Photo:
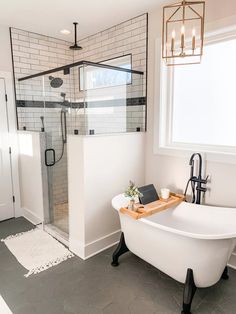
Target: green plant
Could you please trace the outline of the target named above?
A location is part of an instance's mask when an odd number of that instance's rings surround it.
[[[132,199],[135,199],[135,197],[140,197],[144,196],[142,194],[135,185],[135,183],[131,181],[130,182],[129,187],[127,189],[124,194],[127,198],[128,197]]]

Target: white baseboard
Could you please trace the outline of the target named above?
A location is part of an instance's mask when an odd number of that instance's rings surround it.
[[[72,239],[69,240],[69,249],[75,254],[84,260],[85,260],[99,253],[116,244],[117,244],[120,238],[121,230],[117,230],[117,231],[111,233],[96,240],[89,243],[85,244],[76,240]]]
[[[20,208],[22,207],[17,204],[15,204],[15,218],[17,218],[23,216],[24,210],[23,212],[23,208]]]
[[[235,270],[236,270],[236,266],[229,263],[228,262],[227,266]]]
[[[79,257],[84,260],[86,259],[85,256],[85,247],[83,243],[79,241],[75,240],[74,240],[70,238],[69,241],[69,250]]]
[[[26,208],[22,208],[22,213],[23,217],[33,224],[36,225],[42,223],[43,223],[43,219],[39,217],[36,216],[33,212]]]

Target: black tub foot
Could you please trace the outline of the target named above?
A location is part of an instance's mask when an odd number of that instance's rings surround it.
[[[112,261],[111,265],[114,267],[118,266],[119,264],[118,260],[121,255],[129,251],[129,250],[126,245],[124,237],[124,233],[122,231],[120,241],[117,247],[112,256]]]
[[[181,313],[182,314],[191,314],[191,306],[193,298],[197,288],[196,287],[194,282],[193,271],[193,270],[189,268],[187,271],[186,279],[185,284],[183,298],[183,309]]]
[[[228,271],[228,267],[226,266],[221,277],[221,279],[226,280],[230,279],[229,278]]]

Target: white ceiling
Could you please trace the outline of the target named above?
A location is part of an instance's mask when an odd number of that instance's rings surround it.
[[[159,6],[164,0],[120,0],[116,1],[112,0],[0,0],[0,24],[14,27],[42,34],[67,40],[73,41],[73,35],[64,35],[60,34],[60,29],[67,29],[73,32],[73,27],[72,23],[76,21],[79,22],[78,38],[82,38],[100,31],[143,13],[145,13]]]

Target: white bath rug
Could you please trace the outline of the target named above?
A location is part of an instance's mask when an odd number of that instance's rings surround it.
[[[22,266],[28,270],[28,273],[24,276],[27,277],[31,275],[39,273],[49,268],[59,264],[64,261],[74,256],[70,251],[59,242],[47,233],[40,229],[36,228],[29,231],[9,236],[5,239],[0,240],[5,243],[8,248]]]

